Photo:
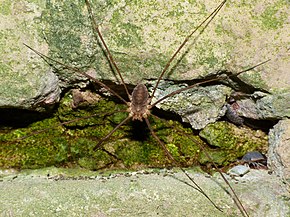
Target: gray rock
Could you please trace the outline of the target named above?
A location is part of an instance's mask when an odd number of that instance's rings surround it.
[[[268,166],[270,170],[271,170],[277,175],[283,179],[288,182],[288,183],[290,187],[290,131],[290,120],[288,119],[287,119],[279,121],[270,131],[269,136],[268,164]]]
[[[236,176],[242,176],[249,172],[250,172],[250,168],[246,166],[242,165],[238,165],[236,166],[235,166],[228,171],[227,173],[231,176],[235,177]]]
[[[0,108],[15,108],[31,110],[40,111],[44,111],[52,107],[56,103],[60,100],[61,90],[59,86],[59,82],[58,78],[52,71],[48,70],[46,73],[32,74],[28,72],[27,73],[23,71],[22,73],[17,75],[13,72],[7,76],[12,76],[14,80],[4,81],[7,84],[3,84],[3,80],[0,81]]]
[[[237,109],[237,113],[241,116],[258,120],[275,120],[285,118],[289,118],[290,116],[290,92],[286,90],[284,90],[279,93],[273,94],[269,94],[265,95],[260,98],[257,98],[256,94],[253,94],[253,97],[250,98],[237,101],[239,108]]]
[[[157,107],[166,110],[174,112],[181,116],[184,122],[189,122],[194,129],[200,129],[204,128],[208,124],[214,122],[225,114],[225,110],[223,107],[227,96],[231,93],[231,88],[224,85],[213,85],[215,86],[201,87],[193,88],[180,94],[167,98],[166,100],[157,105]],[[162,82],[156,92],[155,97],[156,97],[153,101],[153,103],[158,99],[174,91],[187,86],[188,85],[174,85],[173,82]]]
[[[219,121],[212,124],[208,124],[205,128],[200,131],[199,136],[203,138],[211,147],[217,147],[224,152],[217,153],[214,148],[207,150],[215,162],[224,163],[227,161],[233,162],[245,155],[247,152],[257,150],[263,150],[267,149],[268,143],[268,139],[266,134],[260,130],[254,130],[248,127],[238,127],[235,125],[228,122],[223,121]],[[208,158],[206,158],[205,161],[199,161],[202,163],[210,162]]]
[[[59,101],[60,91],[58,80],[56,76],[42,60],[38,58],[33,58],[34,54],[26,49],[22,43],[39,37],[38,32],[40,25],[37,21],[40,17],[43,10],[40,5],[24,2],[26,1],[12,2],[7,1],[1,3],[0,30],[1,30],[0,47],[0,74],[1,78],[0,83],[0,108],[17,108],[42,111]],[[44,53],[44,48],[39,50]]]
[[[225,104],[226,111],[225,116],[228,120],[238,126],[240,126],[244,123],[244,119],[241,117],[240,117],[235,108],[234,105],[236,105],[236,103],[232,105],[227,103],[228,104]]]
[[[121,173],[110,176],[102,176],[95,172],[87,172],[83,170],[69,170],[49,168],[45,168],[41,170],[24,171],[18,174],[13,173],[0,179],[0,216],[110,216],[194,216],[198,217],[205,216],[215,217],[236,216],[241,216],[230,196],[225,192],[227,188],[218,175],[213,178],[201,173],[188,171],[194,179],[208,194],[210,198],[224,211],[220,212],[212,206],[206,198],[181,181],[186,179],[182,173],[164,174],[154,172],[144,173]],[[265,171],[253,171],[240,178],[240,182],[229,180],[250,216],[261,216],[265,217],[280,216],[289,216],[289,193],[277,177],[268,175]]]
[[[52,79],[47,64],[22,44],[23,42],[52,58],[90,73],[98,79],[111,80],[120,84],[120,79],[111,69],[99,46],[94,38],[84,1],[50,1],[45,4],[41,2],[31,3],[22,0],[11,3],[5,3],[1,10],[0,27],[2,33],[0,54],[1,64],[0,107],[30,108],[34,109],[39,105],[58,101],[60,87],[84,86],[88,83],[80,76],[63,69],[65,67],[54,64],[54,70],[60,81],[58,85],[56,79]],[[180,80],[186,81],[204,77],[220,70],[224,70],[236,73],[265,60],[273,59],[266,64],[239,76],[242,81],[253,87],[272,91],[277,89],[289,87],[289,76],[287,76],[290,61],[287,55],[288,32],[289,28],[287,2],[283,2],[279,4],[269,0],[264,0],[254,3],[226,2],[227,6],[223,8],[219,14],[195,43],[193,37],[185,48],[173,62],[171,67],[163,78],[170,80]],[[126,83],[135,84],[142,80],[145,82],[149,79],[156,79],[173,53],[182,42],[186,35],[196,26],[217,6],[218,2],[205,0],[197,5],[183,2],[171,1],[162,2],[158,1],[151,4],[117,1],[113,4],[102,2],[94,3],[93,7],[96,18],[105,39],[122,73]],[[184,119],[192,119],[196,116],[185,116]],[[49,90],[44,85],[43,80],[47,86],[51,86]],[[50,84],[47,80],[54,81]],[[197,124],[192,122],[193,126]]]

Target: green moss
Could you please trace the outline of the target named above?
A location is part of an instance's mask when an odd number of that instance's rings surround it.
[[[116,38],[115,38],[117,46],[125,47],[129,47],[133,45],[131,44],[138,44],[142,43],[142,39],[139,33],[138,32],[140,29],[140,27],[130,23],[123,23],[118,26],[119,27],[119,31],[117,31]],[[125,31],[125,35],[124,33]]]
[[[201,65],[206,66],[211,68],[218,64],[219,61],[217,56],[216,55],[215,50],[218,45],[214,44],[209,40],[204,40],[203,42],[196,45],[195,44],[195,49],[196,49],[198,54],[201,54],[197,56],[194,65],[195,66]]]
[[[12,1],[8,0],[3,0],[2,2],[1,0],[0,13],[0,14],[4,15],[8,16],[7,15],[11,14]]]
[[[127,113],[113,111],[124,110],[126,106],[118,104],[112,101],[101,99],[92,104],[80,104],[77,109],[71,107],[73,97],[69,92],[62,100],[60,106],[53,117],[32,124],[26,128],[17,129],[3,132],[0,136],[1,145],[0,150],[0,167],[29,168],[37,168],[49,166],[78,166],[92,170],[111,168],[134,168],[175,166],[173,162],[168,159],[160,145],[150,133],[144,122],[131,121],[122,126],[97,149],[93,150],[100,140],[110,132],[123,120],[127,117]],[[215,124],[208,125],[201,133],[214,148],[209,149],[206,145],[198,136],[194,136],[191,130],[183,127],[178,122],[159,119],[151,116],[150,121],[153,130],[179,164],[185,167],[209,163],[210,161],[204,152],[204,148],[218,165],[225,165],[237,159],[248,151],[264,148],[267,139],[263,138],[248,137],[249,133],[242,134],[229,124],[222,122]],[[79,118],[94,115],[94,117],[81,120]],[[61,123],[69,121],[65,126]],[[79,121],[70,122],[75,119]]]
[[[134,123],[130,122],[119,129],[104,143],[104,147],[107,151],[101,150],[93,151],[94,146],[125,118],[128,113],[116,113],[112,115],[104,115],[118,109],[124,109],[124,107],[107,100],[101,100],[92,106],[81,107],[77,109],[71,109],[71,98],[68,93],[63,100],[54,117],[33,124],[25,129],[18,129],[0,136],[4,145],[0,147],[0,154],[5,157],[0,159],[0,167],[18,167],[22,168],[76,164],[93,170],[109,166],[118,166],[135,167],[140,165],[155,166],[162,166],[170,164],[159,145],[147,130],[141,139],[136,137],[137,132]],[[44,35],[51,49],[50,57],[59,59],[66,64],[84,68],[93,66],[104,74],[110,74],[107,61],[92,35],[91,25],[87,15],[84,1],[73,2],[69,1],[47,1],[46,9],[41,18],[44,29]],[[199,157],[204,155],[198,146],[185,135],[170,127],[161,121],[151,118],[152,126],[157,135],[162,139],[173,156],[184,166],[190,166],[198,161],[202,162]],[[143,50],[139,31],[143,28],[136,24],[129,22],[120,22],[120,11],[113,11],[111,31],[115,33],[111,38],[117,37],[112,47],[116,44],[121,51],[123,47],[130,47],[131,43],[136,44]],[[155,61],[153,57],[145,53],[146,58],[140,57],[135,58],[130,55],[115,51],[113,53],[122,71],[127,72],[126,67],[139,76],[140,69],[138,65],[140,61],[144,62],[143,66],[148,69],[153,65],[157,67],[160,62],[165,64],[169,58],[162,54],[161,60]],[[214,47],[210,40],[204,40],[204,43],[198,43],[197,48],[200,54],[196,64],[213,66],[217,64],[218,57],[215,56]],[[97,20],[103,21],[102,16],[113,8],[115,2],[109,2],[107,7],[98,7],[97,2],[94,9]],[[224,163],[221,157],[227,157],[224,151],[224,147],[219,147],[222,151],[214,150],[216,162]],[[184,14],[176,9],[181,8],[178,3],[174,10],[170,9],[166,17],[181,16]],[[22,136],[29,135],[38,130],[42,130],[46,128],[52,129],[19,141],[12,141]],[[60,126],[61,123],[93,114],[97,114],[94,118],[86,119]],[[222,128],[221,134],[230,141],[233,137],[231,132]],[[63,69],[62,74],[70,79],[71,74]],[[182,132],[192,133],[184,129],[179,124],[175,123]],[[187,60],[182,60],[178,66],[187,65]],[[232,148],[237,141],[235,140],[227,144]],[[152,2],[152,8],[157,9],[161,7]],[[205,5],[201,5],[201,13],[205,13]],[[140,125],[139,131],[143,131],[145,125]],[[198,143],[202,143],[199,138],[195,137]],[[147,13],[148,18],[153,14]],[[228,161],[236,159],[230,157]],[[159,53],[154,51],[154,56]],[[184,71],[174,68],[179,72]],[[158,25],[164,25],[163,21]],[[103,37],[106,38],[106,30]],[[156,74],[155,70],[150,71]],[[168,29],[172,25],[167,25]]]
[[[184,11],[183,7],[185,7],[180,3],[179,3],[173,8],[172,9],[172,10],[167,13],[168,16],[177,18],[178,17],[183,16],[185,14]]]
[[[259,73],[253,72],[249,72],[251,73],[243,73],[241,76],[241,77],[244,81],[245,82],[248,84],[249,84],[258,89],[269,89],[269,87],[268,87],[266,82],[264,81]],[[249,67],[244,67],[243,66],[244,70],[248,69],[253,66],[247,66]]]
[[[231,162],[235,161],[250,151],[260,151],[264,152],[267,148],[268,144],[267,135],[259,131],[255,132],[247,128],[238,128],[234,125],[227,122],[218,122],[216,123],[210,124],[201,131],[200,136],[206,139],[209,144],[213,147],[208,151],[213,161],[220,165],[226,165]],[[212,161],[203,153],[201,158],[200,163],[204,164]]]
[[[275,30],[281,28],[285,21],[288,17],[288,14],[286,13],[280,13],[279,11],[279,7],[284,6],[284,1],[279,1],[274,4],[270,6],[267,7],[264,11],[257,19],[261,20],[264,29],[271,29]]]
[[[224,33],[225,35],[225,30],[223,26],[220,24],[216,24],[215,29],[215,33],[219,36],[223,35]]]
[[[98,142],[114,129],[120,121],[127,117],[127,113],[115,112],[117,110],[124,110],[127,106],[116,104],[112,101],[102,99],[91,105],[80,106],[76,109],[72,109],[71,105],[73,98],[69,92],[62,100],[60,105],[57,111],[53,117],[32,124],[26,128],[17,129],[3,132],[0,137],[1,144],[0,151],[0,167],[35,168],[50,166],[78,165],[93,170],[101,168],[112,167],[123,167],[130,168],[142,167],[145,165],[152,167],[160,167],[173,164],[167,158],[160,146],[152,136],[144,123],[135,122],[131,122],[121,127],[107,140],[103,144],[98,150],[92,151]],[[155,132],[165,144],[174,157],[184,166],[188,166],[197,161],[197,149],[193,142],[162,121],[151,118],[150,120]],[[94,117],[64,124],[61,123],[89,116],[94,115]],[[178,123],[174,123],[181,131],[184,130]]]
[[[85,29],[86,23],[87,18],[84,16],[82,11],[83,5],[77,3],[73,3],[68,1],[53,3],[49,1],[46,6],[47,8],[42,17],[43,19],[43,23],[46,27],[45,36],[49,45],[51,50],[58,50],[62,51],[57,55],[51,57],[59,57],[65,61],[69,62],[74,61],[86,59],[80,54],[81,44],[81,36]]]

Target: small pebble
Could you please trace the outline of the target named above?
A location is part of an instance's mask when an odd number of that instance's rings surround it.
[[[250,168],[246,166],[242,165],[238,165],[234,167],[229,170],[228,173],[231,176],[240,176],[240,177],[244,175],[250,171]]]

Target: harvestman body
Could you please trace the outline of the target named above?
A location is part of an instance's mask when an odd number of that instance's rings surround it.
[[[150,96],[149,95],[147,87],[144,84],[140,83],[133,89],[132,95],[130,98],[131,103],[128,103],[129,109],[128,107],[129,116],[132,117],[133,120],[137,120],[141,121],[144,119],[142,118],[147,118],[150,114],[150,110],[152,107],[150,106],[151,100]]]
[[[192,35],[203,25],[204,25],[198,36],[200,35],[213,19],[224,5],[226,1],[221,2],[217,8],[193,31],[189,34],[167,63],[158,79],[151,95],[150,95],[146,86],[141,83],[135,87],[131,95],[129,93],[122,76],[103,38],[94,18],[91,6],[88,0],[85,0],[92,23],[95,35],[95,36],[100,43],[113,67],[117,72],[121,80],[127,95],[130,101],[128,102],[117,93],[106,85],[93,77],[83,72],[76,68],[68,66],[56,60],[50,58],[42,54],[29,46],[25,44],[25,45],[36,53],[41,57],[61,65],[68,69],[80,74],[83,75],[107,90],[117,97],[128,106],[126,111],[130,114],[120,123],[106,136],[100,140],[93,150],[96,150],[100,148],[102,143],[112,135],[116,130],[130,119],[134,120],[145,121],[152,135],[158,142],[167,156],[187,177],[193,185],[189,184],[192,187],[204,195],[216,208],[220,210],[215,204],[176,161],[167,149],[165,145],[157,136],[154,132],[148,119],[148,116],[151,115],[150,110],[157,104],[169,97],[196,86],[207,82],[222,80],[217,78],[197,83],[184,88],[182,88],[162,97],[152,104],[150,104],[161,79],[169,67],[172,61],[184,46]],[[232,188],[221,172],[219,170],[215,164],[213,163],[216,168],[219,172],[224,180],[232,191],[232,196],[243,217],[248,215],[242,204]],[[236,76],[242,73],[250,70],[268,61],[270,60],[267,60],[255,66],[234,75]],[[205,151],[203,147],[197,142],[194,139],[190,138],[194,143],[198,144],[203,151]],[[205,152],[206,156],[211,160],[211,157]],[[61,123],[63,125],[70,122]]]

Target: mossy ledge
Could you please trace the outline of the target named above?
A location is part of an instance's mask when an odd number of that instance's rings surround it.
[[[117,103],[113,100],[102,98],[98,95],[89,91],[79,92],[88,97],[81,103],[76,105],[74,91],[69,91],[61,101],[56,112],[50,117],[40,121],[34,122],[25,128],[7,129],[1,131],[0,139],[1,143],[0,150],[0,167],[5,168],[38,168],[50,166],[58,166],[81,167],[92,170],[103,169],[139,169],[149,167],[169,167],[175,165],[166,158],[160,146],[150,133],[144,122],[134,121],[130,121],[115,132],[109,139],[104,142],[102,147],[96,151],[93,150],[97,143],[112,130],[127,116],[127,112],[116,112],[126,110],[126,106]],[[158,136],[165,144],[174,157],[182,166],[189,167],[208,163],[203,153],[200,149],[187,135],[191,135],[194,141],[206,146],[206,143],[201,140],[191,129],[183,126],[178,121],[157,119],[150,116],[150,121],[154,130]],[[235,147],[241,145],[241,140],[231,140],[229,147],[225,147],[215,148],[213,156],[219,156],[218,158],[213,157],[215,162],[224,166],[234,161],[248,150],[252,150],[255,146],[264,147],[267,143],[265,137],[254,145],[247,145],[239,151],[235,151]],[[227,124],[218,124],[220,137],[224,139],[237,137]],[[61,123],[94,115],[93,117],[80,120],[63,125]],[[210,128],[203,130],[203,134]],[[207,150],[212,153],[210,149]]]

